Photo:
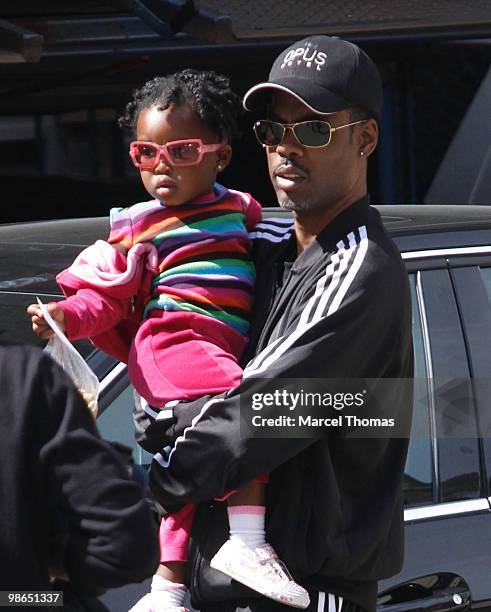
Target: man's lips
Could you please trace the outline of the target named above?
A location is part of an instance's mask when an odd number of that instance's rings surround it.
[[[291,190],[297,187],[303,181],[308,178],[308,174],[304,170],[293,164],[280,164],[274,171],[273,176],[279,188],[285,191]]]
[[[307,172],[301,168],[296,164],[283,162],[275,168],[274,172],[274,176],[277,177],[277,176],[285,178],[307,178]]]

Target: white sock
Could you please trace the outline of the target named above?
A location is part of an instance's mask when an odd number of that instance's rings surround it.
[[[184,605],[184,601],[187,591],[186,585],[179,583],[172,582],[156,574],[152,579],[151,590],[152,594],[158,597],[158,608],[171,607],[180,607]]]
[[[241,505],[239,506],[229,506],[228,511],[230,535],[230,540],[234,541],[239,541],[253,549],[262,544],[266,543],[265,536],[265,506]]]

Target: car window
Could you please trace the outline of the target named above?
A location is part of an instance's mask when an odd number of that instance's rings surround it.
[[[481,277],[482,277],[488,296],[491,305],[491,267],[486,267],[488,268],[480,268]]]
[[[34,294],[26,292],[20,293],[8,291],[7,281],[0,281],[0,341],[7,343],[13,343],[30,344],[38,346],[43,349],[46,345],[46,341],[37,336],[32,330],[30,318],[26,313],[26,309],[29,304],[35,303],[38,296],[46,303],[50,301],[58,300],[61,296],[57,295],[38,293],[40,294]],[[77,340],[72,343],[85,359],[94,351],[94,346],[87,340]],[[7,286],[7,290],[3,289]]]
[[[406,464],[403,485],[405,506],[410,506],[431,503],[433,499],[433,467],[431,442],[430,415],[428,380],[428,365],[426,361],[422,330],[421,311],[417,290],[416,274],[410,274],[410,281],[412,304],[412,323],[415,363],[415,378],[412,431]]]
[[[479,416],[479,425],[482,437],[481,441],[484,463],[482,475],[483,481],[488,483],[483,492],[488,495],[491,490],[491,416],[489,408],[489,399],[491,395],[491,354],[489,349],[491,344],[491,266],[471,266],[454,270],[454,280],[459,299],[473,375],[475,377],[474,388],[476,395],[476,404]]]
[[[435,503],[479,498],[481,494],[481,467],[476,408],[471,385],[471,372],[461,309],[456,299],[456,277],[463,275],[460,281],[468,280],[467,270],[461,268],[450,271],[448,266],[422,270],[419,274],[424,302],[429,344],[431,348],[431,382],[434,392],[430,399],[433,409],[430,413],[436,436],[434,441],[437,461],[435,461]]]
[[[133,396],[133,387],[129,384],[123,390],[107,407],[97,420],[97,425],[100,433],[103,438],[109,441],[115,441],[123,444],[132,449],[134,462],[141,465],[149,465],[151,461],[152,456],[138,445],[135,440],[134,433],[134,428],[132,416],[134,403]]]

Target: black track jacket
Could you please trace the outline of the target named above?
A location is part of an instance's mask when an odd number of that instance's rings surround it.
[[[193,606],[204,609],[229,600],[242,604],[256,595],[208,567],[209,560],[226,538],[228,531],[226,504],[207,501],[238,488],[260,474],[271,474],[267,490],[266,536],[295,577],[304,586],[340,595],[371,612],[376,608],[377,581],[400,571],[403,557],[403,515],[401,487],[408,442],[407,437],[360,438],[347,436],[344,428],[322,428],[309,438],[259,439],[240,431],[240,405],[266,389],[265,378],[413,378],[410,293],[407,275],[398,250],[384,230],[378,213],[365,197],[339,214],[297,258],[292,221],[286,218],[266,219],[254,230],[257,283],[252,335],[242,385],[224,395],[175,405],[155,419],[139,420],[145,431],[141,437],[144,446],[156,453],[151,465],[151,490],[166,510],[186,501],[202,502],[196,517],[191,547],[191,586]],[[398,391],[396,385],[384,408],[385,416],[391,416],[410,427],[412,396]],[[262,410],[262,416],[278,415],[274,406]]]

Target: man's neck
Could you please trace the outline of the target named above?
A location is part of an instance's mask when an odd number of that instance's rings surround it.
[[[363,195],[352,198],[339,201],[338,204],[332,207],[326,207],[326,209],[306,212],[294,213],[295,230],[297,245],[297,253],[300,254],[322,231],[326,227],[343,211],[362,198]]]

